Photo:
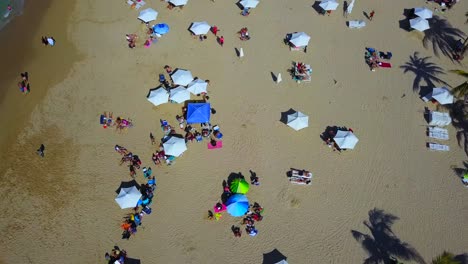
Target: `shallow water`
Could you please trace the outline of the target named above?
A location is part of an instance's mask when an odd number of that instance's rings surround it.
[[[20,15],[23,13],[24,5],[24,0],[1,0],[0,3],[0,15],[1,13],[0,20],[0,31],[7,24],[15,17]],[[8,9],[9,4],[12,8],[13,9],[9,10]]]

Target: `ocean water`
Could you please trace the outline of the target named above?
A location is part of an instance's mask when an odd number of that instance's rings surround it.
[[[7,24],[15,17],[22,14],[24,6],[24,0],[0,0],[0,30]],[[8,10],[8,9],[9,4],[11,6],[12,10]]]

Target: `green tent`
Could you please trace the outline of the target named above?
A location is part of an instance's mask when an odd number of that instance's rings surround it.
[[[232,181],[230,187],[231,192],[236,193],[242,194],[246,194],[248,192],[249,188],[249,184],[243,179],[237,178]]]

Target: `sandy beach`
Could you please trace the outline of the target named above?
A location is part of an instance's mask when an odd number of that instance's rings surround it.
[[[345,19],[342,14],[343,3],[329,16],[319,15],[312,7],[313,1],[263,1],[245,18],[235,2],[209,1],[191,1],[182,9],[167,10],[165,1],[148,0],[143,8],[150,7],[160,12],[155,23],[169,23],[170,31],[149,48],[143,48],[141,38],[135,49],[128,49],[125,34],[136,33],[143,38],[146,27],[137,19],[138,13],[122,1],[27,1],[24,12],[1,31],[4,63],[1,72],[0,110],[5,126],[0,131],[1,222],[0,263],[105,263],[104,253],[115,245],[127,250],[130,256],[146,263],[262,263],[263,254],[276,248],[287,257],[288,263],[362,263],[371,256],[353,236],[357,231],[379,240],[363,222],[370,221],[369,212],[390,214],[397,217],[390,229],[401,243],[406,243],[413,253],[404,263],[429,263],[433,257],[447,250],[457,255],[467,254],[468,234],[464,221],[468,215],[468,192],[453,168],[463,168],[466,154],[457,141],[457,129],[448,125],[450,152],[428,151],[424,107],[436,110],[435,106],[420,99],[419,90],[413,91],[414,74],[399,67],[411,61],[410,56],[424,57],[447,73],[436,76],[452,86],[462,83],[464,79],[448,71],[454,69],[467,70],[466,59],[459,65],[443,55],[436,56],[430,44],[426,49],[421,42],[425,33],[403,30],[399,25],[404,10],[419,6],[438,7],[418,0],[398,1],[357,0],[352,13]],[[151,131],[158,141],[163,135],[158,121],[164,118],[174,125],[183,104],[167,104],[155,107],[145,98],[149,90],[159,85],[158,74],[164,72],[164,65],[191,70],[194,76],[210,80],[209,93],[211,105],[217,110],[210,123],[220,125],[224,135],[222,149],[208,150],[205,143],[188,143],[188,150],[171,166],[155,166],[150,159],[156,148],[148,139]],[[151,215],[145,216],[137,235],[122,241],[120,225],[123,216],[132,210],[121,210],[114,200],[119,182],[131,180],[126,165],[119,166],[120,155],[113,150],[117,143],[140,156],[144,166],[151,166],[158,181]],[[230,228],[242,220],[225,214],[220,221],[208,221],[205,214],[220,199],[223,181],[232,173],[249,174],[251,168],[260,178],[261,186],[250,186],[249,202],[258,202],[265,208],[264,219],[256,225],[260,233],[255,237],[234,238]],[[355,149],[339,153],[326,146],[320,136],[327,126],[349,126],[360,140]],[[206,41],[193,40],[188,29],[193,21],[205,21],[218,27],[225,40],[224,47],[219,46],[210,32]],[[370,71],[364,60],[365,46],[392,52],[392,68]],[[460,1],[449,12],[433,14],[468,34],[466,20],[467,2]],[[134,120],[134,127],[120,133],[111,128],[105,129],[98,122],[104,110]],[[291,108],[309,115],[309,127],[297,132],[280,122],[281,113]],[[307,52],[291,51],[283,42],[285,34],[302,30],[311,36]],[[312,82],[295,83],[286,72],[296,60],[309,64],[313,67]],[[312,186],[291,185],[285,174],[292,167],[313,171],[314,177]],[[19,72],[30,73],[31,94],[25,95],[18,91]],[[366,20],[366,28],[351,30],[346,25],[346,20]],[[51,34],[58,41],[55,47],[42,46],[40,37]],[[247,26],[252,39],[242,42],[235,33]],[[41,143],[47,147],[43,160],[35,152]],[[282,73],[283,81],[278,84],[273,81],[272,74]],[[243,48],[245,56],[238,59],[235,48]],[[376,12],[371,22],[362,13]],[[136,180],[144,183],[142,173],[138,170]]]

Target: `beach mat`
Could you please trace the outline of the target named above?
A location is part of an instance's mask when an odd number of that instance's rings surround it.
[[[223,143],[222,140],[218,140],[220,141],[217,141],[215,146],[213,146],[209,141],[207,144],[208,149],[218,149],[223,147]]]
[[[385,62],[380,62],[379,65],[379,67],[384,68],[391,68],[392,67],[391,63]]]

